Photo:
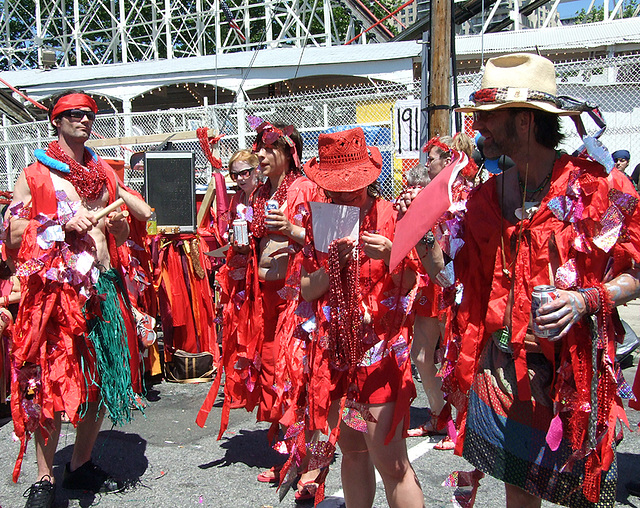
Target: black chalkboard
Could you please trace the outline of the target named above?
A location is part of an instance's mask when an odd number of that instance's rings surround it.
[[[196,232],[196,215],[194,159],[194,152],[176,151],[159,151],[145,153],[145,197],[148,204],[156,210],[158,227],[165,226],[178,226],[181,232]]]

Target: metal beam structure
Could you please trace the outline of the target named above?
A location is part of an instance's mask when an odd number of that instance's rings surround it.
[[[0,48],[0,66],[6,70],[46,68],[42,53],[54,50],[58,67],[111,64],[210,55],[230,52],[279,47],[328,46],[342,43],[330,0],[124,0],[0,0],[2,4],[0,23],[4,41]],[[350,5],[341,3],[347,10]]]

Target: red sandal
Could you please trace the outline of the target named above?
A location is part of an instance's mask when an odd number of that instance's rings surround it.
[[[422,437],[436,435],[447,435],[447,429],[437,430],[438,414],[432,412],[429,420],[424,423],[417,428],[409,429],[406,434],[410,437]]]
[[[266,483],[279,483],[280,474],[281,466],[274,466],[267,470],[262,472],[258,474],[257,478],[259,482]]]
[[[297,485],[298,489],[295,493],[295,502],[303,502],[315,499],[315,495],[319,485],[313,480],[310,481],[304,482],[299,481]]]

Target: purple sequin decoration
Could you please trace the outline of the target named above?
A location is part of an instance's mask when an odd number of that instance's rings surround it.
[[[335,452],[335,446],[326,440],[313,443],[308,443],[306,448],[310,451],[311,455],[310,461],[308,469],[311,470],[324,468],[329,466],[333,460]]]
[[[391,347],[395,354],[396,359],[399,367],[401,368],[409,358],[409,354],[410,350],[408,343],[404,337],[400,335],[395,343]]]
[[[27,277],[40,271],[44,265],[44,263],[37,259],[28,259],[18,267],[16,271],[16,276],[21,277]]]
[[[609,197],[610,201],[614,204],[626,215],[631,215],[634,211],[636,207],[639,199],[629,194],[624,193],[617,189],[609,189]]]
[[[566,290],[573,287],[577,285],[578,276],[577,275],[575,259],[570,259],[557,269],[555,276],[555,284],[558,289],[562,289]]]
[[[618,239],[623,223],[624,218],[618,207],[612,204],[607,210],[601,220],[602,229],[599,235],[596,235],[593,239],[593,243],[606,253],[614,246]]]
[[[345,424],[351,428],[355,430],[363,433],[367,433],[367,425],[361,413],[357,409],[353,408],[347,408],[345,407],[343,411],[342,419]]]
[[[563,221],[567,221],[573,208],[573,200],[566,196],[557,196],[548,201],[547,206],[553,214],[557,219]]]

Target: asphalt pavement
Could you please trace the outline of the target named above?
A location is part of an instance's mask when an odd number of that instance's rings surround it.
[[[267,445],[268,425],[255,422],[255,416],[241,409],[231,411],[229,428],[221,440],[217,440],[221,406],[220,396],[203,430],[195,424],[196,414],[211,384],[175,384],[163,382],[150,387],[148,394],[149,405],[143,414],[137,411],[133,423],[113,429],[105,422],[94,451],[94,461],[114,475],[129,481],[134,485],[123,493],[95,496],[57,488],[56,507],[77,507],[100,506],[106,508],[147,507],[175,507],[254,508],[308,506],[313,503],[296,504],[290,491],[281,503],[275,486],[260,483],[255,479],[259,472],[285,459]],[[472,469],[465,460],[448,452],[432,450],[436,438],[410,438],[407,442],[412,463],[423,488],[425,507],[451,507],[452,488],[441,486],[451,471]],[[23,493],[35,479],[36,469],[33,441],[29,445],[18,484],[12,483],[11,476],[19,446],[12,438],[12,425],[10,419],[1,419],[0,427],[0,508],[15,508],[24,506]],[[628,494],[625,484],[631,480],[640,480],[640,434],[637,430],[640,414],[630,409],[627,414],[632,431],[625,429],[624,438],[618,449],[619,484],[617,494],[617,506],[640,507],[640,499]],[[476,502],[478,508],[501,507],[505,505],[504,489],[501,483],[486,476],[481,482]],[[60,482],[64,465],[70,460],[75,431],[70,424],[64,424],[55,460],[55,477]],[[329,498],[339,499],[341,494],[339,451],[327,479],[326,493]],[[411,410],[412,424],[421,424],[427,417],[427,400],[419,385],[418,396]],[[640,336],[640,302],[633,302],[621,310],[621,315]],[[379,508],[387,506],[382,485],[379,481],[374,505]],[[627,381],[632,381],[639,360],[636,350],[633,367],[624,370]],[[542,507],[555,506],[545,502]]]

